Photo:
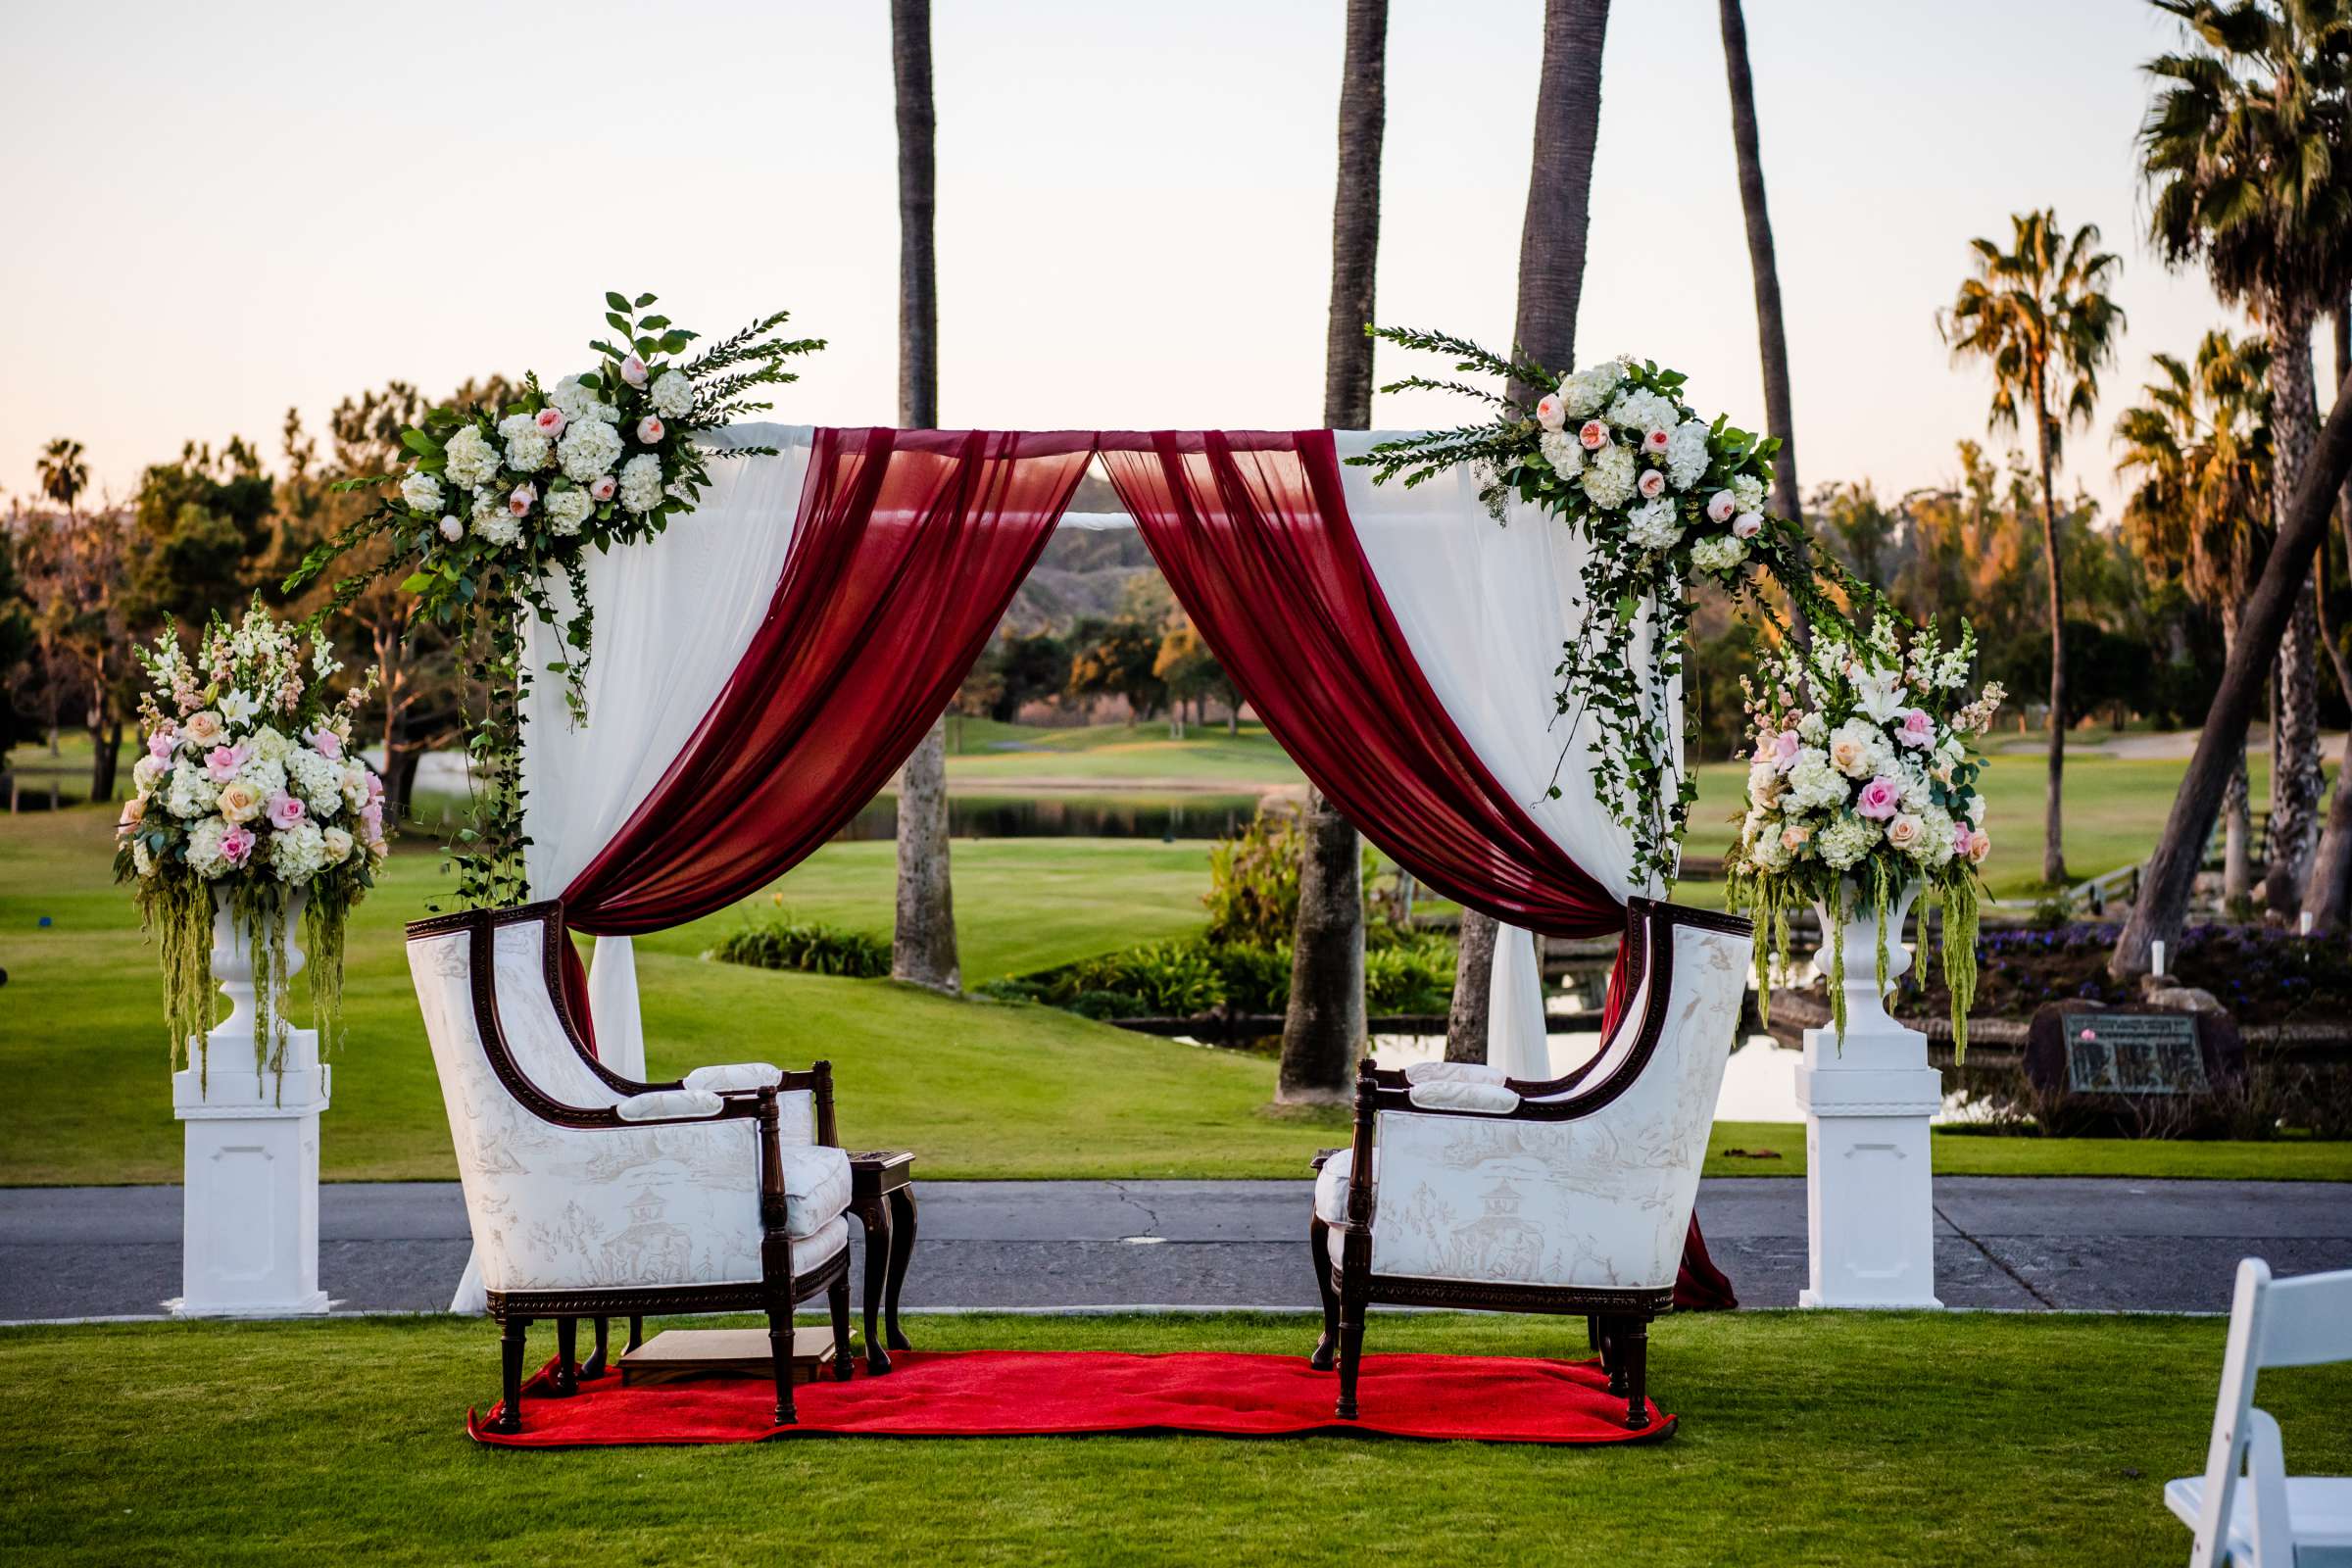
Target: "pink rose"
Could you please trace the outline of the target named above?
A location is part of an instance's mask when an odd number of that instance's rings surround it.
[[[1992,846],[1988,835],[1983,828],[1976,828],[1970,832],[1965,849],[1966,856],[1971,864],[1981,864],[1988,855]]]
[[[1892,817],[1900,807],[1900,786],[1897,780],[1885,775],[1878,775],[1863,787],[1856,801],[1855,811],[1865,818],[1883,820]]]
[[[1738,511],[1737,498],[1728,490],[1722,490],[1715,493],[1709,500],[1706,507],[1706,514],[1709,519],[1718,524],[1729,522]]]
[[[619,373],[631,387],[644,388],[648,378],[648,368],[646,364],[638,355],[631,353],[620,362]]]
[[[662,441],[665,433],[665,427],[658,416],[648,415],[641,419],[636,427],[636,435],[639,442],[645,445],[657,445]]]
[[[309,744],[321,756],[330,760],[340,760],[342,757],[342,739],[334,730],[323,726],[306,737]]]
[[[1637,482],[1637,488],[1641,496],[1646,499],[1653,499],[1663,493],[1667,484],[1666,474],[1656,469],[1648,469],[1642,473]]]
[[[534,416],[534,423],[539,433],[552,440],[561,436],[566,425],[566,417],[561,409],[550,407],[541,410]]]
[[[1577,434],[1580,445],[1588,451],[1597,451],[1609,444],[1609,429],[1602,420],[1595,418],[1585,422]]]
[[[380,801],[371,801],[357,814],[366,838],[372,843],[382,841],[382,808]]]
[[[232,866],[242,866],[257,842],[256,835],[248,828],[240,824],[229,828],[221,837],[220,848],[223,859]]]
[[[537,493],[534,485],[526,482],[516,486],[511,493],[508,504],[511,514],[517,518],[526,516],[537,499]]]
[[[1911,708],[1898,714],[1896,737],[1899,743],[1918,749],[1926,749],[1935,743],[1934,719],[1924,709]]]
[[[1546,431],[1557,432],[1565,426],[1565,408],[1557,394],[1548,394],[1538,400],[1535,411],[1538,423]]]
[[[1732,531],[1735,536],[1743,540],[1752,539],[1763,527],[1763,517],[1758,514],[1750,512],[1740,514],[1732,522]]]
[[[384,786],[381,777],[370,771],[367,776],[367,795],[370,802],[380,801],[384,795]]]
[[[176,738],[167,729],[159,729],[148,737],[147,748],[149,756],[159,760],[169,760],[176,748]]]
[[[1651,454],[1664,454],[1670,446],[1670,434],[1665,428],[1660,427],[1647,430],[1642,439],[1642,446],[1644,451]]]
[[[250,746],[240,745],[216,747],[205,758],[209,779],[216,784],[226,784],[235,778],[250,757]]]
[[[281,831],[292,829],[300,823],[307,813],[305,805],[301,800],[287,792],[279,791],[270,797],[267,807],[267,816],[272,826]]]
[[[614,476],[608,473],[600,476],[590,483],[587,488],[592,498],[599,503],[611,501],[616,492],[617,484]]]
[[[463,538],[465,533],[465,525],[455,514],[442,516],[438,525],[438,530],[443,538],[451,542],[455,542]]]
[[[1794,729],[1785,729],[1769,739],[1767,745],[1770,755],[1769,759],[1780,771],[1787,772],[1793,766],[1801,750],[1801,738]]]
[[[145,796],[134,796],[125,802],[119,818],[119,831],[127,831],[139,825],[143,819],[146,803]]]

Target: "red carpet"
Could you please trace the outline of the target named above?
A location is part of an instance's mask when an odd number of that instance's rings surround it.
[[[1623,1428],[1624,1400],[1609,1396],[1599,1365],[1532,1358],[1416,1354],[1368,1355],[1361,1364],[1357,1422],[1334,1419],[1337,1376],[1309,1370],[1303,1357],[1194,1352],[1152,1355],[1102,1352],[898,1352],[892,1373],[842,1384],[826,1380],[797,1388],[798,1426],[772,1427],[773,1386],[758,1378],[644,1383],[626,1389],[610,1373],[567,1399],[543,1397],[547,1369],[525,1388],[522,1433],[499,1436],[469,1410],[466,1431],[482,1444],[528,1447],[749,1442],[805,1435],[923,1437],[1183,1432],[1249,1438],[1351,1431],[1420,1439],[1553,1444],[1605,1444],[1666,1437],[1676,1421],[1650,1403],[1652,1426],[1637,1434]]]

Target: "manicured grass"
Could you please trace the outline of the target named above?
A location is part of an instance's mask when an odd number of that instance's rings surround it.
[[[1990,1135],[1954,1129],[1936,1129],[1931,1144],[1933,1168],[1938,1176],[2102,1177],[2156,1179],[2352,1181],[2352,1142],[2325,1142],[2302,1138],[2266,1142],[2068,1139]],[[1720,1121],[1713,1126],[1704,1172],[1706,1176],[1801,1176],[1807,1171],[1803,1124]],[[1779,1158],[1734,1157],[1726,1150],[1777,1152]]]
[[[496,1398],[496,1339],[482,1322],[388,1318],[303,1325],[119,1326],[0,1332],[0,1443],[11,1457],[0,1538],[43,1563],[490,1563],[811,1562],[838,1564],[1552,1563],[2128,1563],[2178,1559],[2189,1540],[2160,1501],[2165,1479],[2201,1470],[2225,1334],[2221,1320],[2145,1317],[1740,1313],[1662,1320],[1651,1336],[1651,1387],[1683,1426],[1665,1445],[1593,1449],[1377,1440],[1345,1435],[1247,1441],[1178,1436],[991,1440],[790,1440],[737,1446],[513,1451],[478,1448],[462,1435],[464,1410]],[[1304,1351],[1313,1328],[1299,1316],[1131,1318],[916,1317],[911,1336],[926,1348]],[[1583,1327],[1571,1319],[1377,1314],[1367,1350],[1582,1355]],[[2352,1367],[2266,1374],[2261,1401],[2278,1417],[2297,1471],[2341,1474],[2352,1461]]]

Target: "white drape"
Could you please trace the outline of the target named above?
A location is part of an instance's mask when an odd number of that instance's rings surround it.
[[[533,899],[557,898],[629,819],[662,779],[716,699],[765,616],[788,555],[808,468],[813,427],[744,423],[704,438],[712,446],[775,446],[775,457],[713,458],[712,481],[695,510],[651,541],[586,557],[587,593],[594,612],[592,656],[585,676],[587,722],[574,727],[564,700],[564,676],[545,667],[564,658],[560,628],[532,621],[524,642],[534,680],[522,711],[527,870]],[[600,1057],[627,1078],[645,1078],[645,1050],[632,946],[627,937],[606,937],[595,943],[588,991]],[[477,1262],[470,1256],[450,1310],[479,1314],[487,1305]]]
[[[1618,899],[1656,891],[1632,881],[1633,843],[1592,792],[1590,763],[1596,728],[1588,720],[1570,737],[1567,719],[1556,713],[1554,670],[1582,598],[1582,540],[1536,509],[1514,502],[1498,524],[1479,498],[1474,478],[1464,469],[1408,489],[1399,481],[1375,485],[1367,468],[1343,466],[1344,497],[1370,565],[1426,678],[1482,762],[1573,860]],[[1532,934],[1505,926],[1496,939],[1488,1059],[1518,1076],[1549,1076],[1539,961]],[[1396,433],[1338,431],[1333,438],[1343,464]],[[1670,696],[1676,768],[1682,767],[1679,684]]]

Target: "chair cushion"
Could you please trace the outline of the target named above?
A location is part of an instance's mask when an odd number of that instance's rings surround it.
[[[2290,1535],[2298,1547],[2352,1553],[2352,1478],[2289,1476],[2285,1483]],[[2231,1516],[2228,1523],[2229,1545],[2233,1556],[2244,1560],[2251,1552],[2250,1509],[2253,1485],[2250,1478],[2241,1478],[2231,1496]],[[2196,1476],[2170,1480],[2164,1488],[2165,1504],[2193,1531],[2201,1513],[2204,1477]]]
[[[1409,1101],[1415,1107],[1460,1110],[1494,1114],[1506,1114],[1517,1109],[1521,1101],[1518,1094],[1498,1083],[1446,1079],[1412,1084],[1408,1092]]]
[[[1327,1224],[1344,1224],[1347,1220],[1348,1188],[1352,1167],[1352,1149],[1340,1149],[1327,1159],[1318,1175],[1314,1197],[1314,1213]],[[1375,1185],[1379,1175],[1379,1154],[1375,1150],[1373,1171]]]
[[[809,1237],[845,1213],[852,1198],[852,1181],[848,1154],[838,1148],[812,1145],[783,1148],[782,1159],[787,1199],[787,1230],[796,1241]]]
[[[781,1076],[780,1069],[767,1063],[747,1062],[705,1066],[689,1071],[682,1080],[684,1089],[709,1091],[718,1093],[751,1091],[776,1084]]]
[[[653,1091],[621,1099],[614,1107],[615,1114],[624,1121],[637,1121],[712,1116],[725,1109],[723,1101],[715,1094],[705,1090],[681,1089]]]
[[[1507,1076],[1502,1069],[1489,1064],[1444,1060],[1412,1063],[1403,1070],[1406,1083],[1414,1085],[1443,1082],[1458,1082],[1501,1085]]]

